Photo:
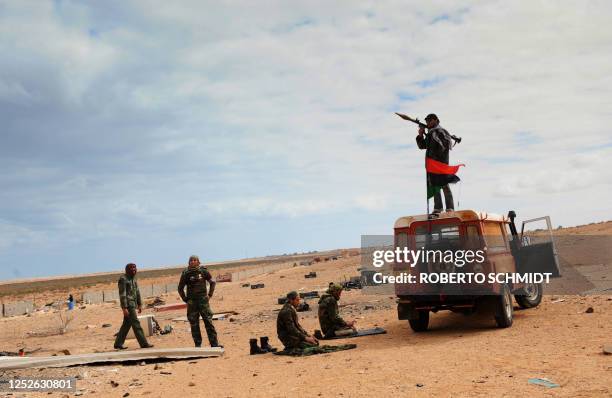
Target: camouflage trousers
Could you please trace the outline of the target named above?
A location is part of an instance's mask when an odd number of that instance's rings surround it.
[[[306,342],[302,342],[298,347],[286,348],[282,351],[275,353],[277,355],[300,356],[307,356],[319,354],[328,353],[346,350],[356,348],[356,344],[348,344],[338,345],[334,346],[326,345],[321,346],[312,344]]]
[[[212,321],[212,311],[209,306],[208,297],[201,297],[199,298],[189,299],[187,303],[187,317],[190,323],[192,336],[196,346],[200,346],[202,342],[202,335],[201,335],[199,319],[201,315],[204,324],[209,342],[211,346],[218,346],[217,334]]]
[[[141,347],[146,347],[148,344],[144,332],[138,319],[138,316],[135,307],[129,307],[128,310],[129,316],[123,318],[123,322],[118,333],[117,332],[116,339],[114,345],[115,348],[123,346],[123,344],[131,327],[134,331],[134,334],[138,342]]]
[[[328,332],[324,336],[325,339],[329,339],[335,337],[351,336],[352,335],[356,333],[355,329],[347,326],[345,327],[337,327],[334,329],[328,330]]]

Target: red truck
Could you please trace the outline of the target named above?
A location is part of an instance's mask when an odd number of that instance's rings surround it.
[[[412,275],[413,283],[395,283],[399,320],[408,320],[411,327],[416,333],[428,330],[430,312],[446,310],[468,314],[478,311],[490,311],[499,327],[510,327],[513,320],[513,295],[520,308],[531,308],[540,304],[543,292],[543,283],[532,276],[547,275],[552,278],[560,276],[557,254],[552,237],[552,228],[549,217],[542,217],[524,222],[519,236],[514,220],[516,216],[513,210],[505,216],[471,210],[444,212],[440,217],[432,219],[426,215],[401,217],[396,222],[394,228],[395,249],[450,252],[455,253],[470,251],[480,253],[480,260],[459,266],[456,261],[441,261],[440,257],[408,264],[396,261],[393,266],[394,275],[404,274]],[[524,234],[526,224],[538,221],[545,221],[547,225],[546,239],[538,242]],[[440,282],[443,273],[456,279],[481,274],[478,281],[455,283]]]

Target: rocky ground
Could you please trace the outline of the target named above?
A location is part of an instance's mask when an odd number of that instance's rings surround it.
[[[280,346],[275,333],[277,298],[294,289],[300,291],[323,290],[330,281],[339,281],[357,274],[359,256],[307,266],[301,266],[251,278],[248,283],[265,283],[265,288],[254,290],[241,286],[244,282],[220,283],[211,304],[214,311],[235,311],[240,314],[214,322],[226,351],[224,357],[195,360],[108,365],[4,372],[2,378],[17,376],[77,377],[78,395],[97,397],[129,397],[196,396],[237,397],[255,396],[270,397],[298,397],[420,396],[513,396],[598,397],[612,396],[612,355],[602,354],[602,346],[612,343],[612,295],[566,295],[546,296],[540,306],[533,309],[516,311],[513,327],[499,330],[490,314],[467,316],[445,312],[433,314],[429,332],[417,334],[411,331],[406,321],[397,320],[395,298],[387,295],[366,294],[361,290],[344,291],[341,302],[344,317],[357,319],[359,327],[385,327],[387,334],[347,340],[337,340],[333,343],[355,342],[358,347],[353,350],[301,358],[278,356],[269,354],[250,356],[248,339],[268,335],[274,346]],[[18,317],[0,319],[0,351],[39,350],[31,355],[52,355],[67,350],[72,354],[111,350],[115,333],[121,322],[121,312],[116,304],[102,304],[76,310],[65,334],[59,334],[59,313],[50,312]],[[171,320],[186,314],[180,311],[154,313],[162,327],[169,324],[175,329],[171,334],[151,337],[150,341],[158,347],[187,347],[192,345],[188,322]],[[314,310],[300,314],[303,326],[311,331],[318,327],[316,316],[316,299],[308,300]],[[529,378],[547,378],[561,386],[551,389],[527,383]],[[179,301],[177,293],[163,297],[168,303]],[[64,393],[20,395],[62,397]],[[303,275],[316,270],[317,278],[305,279]],[[131,350],[138,347],[134,340],[127,340]]]

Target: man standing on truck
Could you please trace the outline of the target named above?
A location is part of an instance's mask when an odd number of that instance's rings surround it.
[[[125,274],[120,277],[118,281],[118,287],[120,300],[120,304],[123,314],[123,322],[117,335],[114,345],[114,349],[127,349],[123,345],[130,328],[132,328],[135,336],[141,348],[149,348],[154,346],[147,342],[145,335],[137,316],[136,308],[140,314],[142,310],[142,301],[137,282],[135,277],[137,272],[137,266],[133,263],[128,263],[125,268]]]
[[[446,211],[454,211],[454,205],[452,193],[448,184],[459,182],[459,178],[454,174],[449,174],[445,168],[454,168],[455,166],[448,167],[449,159],[449,152],[453,145],[452,137],[445,129],[440,126],[440,122],[437,116],[433,113],[426,116],[425,120],[428,130],[428,134],[425,134],[425,127],[419,126],[418,133],[416,140],[417,146],[421,149],[426,149],[426,158],[428,198],[434,196],[434,209],[432,215],[437,216],[442,212],[443,208],[442,200],[440,190],[444,192]]]
[[[340,298],[343,289],[341,285],[334,283],[330,283],[328,290],[320,299],[318,313],[319,321],[322,332],[325,338],[329,338],[338,336],[346,336],[355,333],[355,321],[353,320],[346,322],[339,314],[338,302]]]
[[[192,336],[196,347],[201,347],[202,339],[199,322],[200,316],[202,317],[211,347],[220,347],[217,337],[216,331],[212,321],[213,314],[208,301],[213,297],[216,284],[211,275],[205,267],[200,265],[200,261],[198,256],[192,255],[189,259],[187,268],[182,272],[178,287],[178,292],[181,298],[187,305],[187,317],[190,323]],[[207,281],[210,286],[209,292],[207,294]],[[185,287],[187,287],[187,292],[185,295]]]

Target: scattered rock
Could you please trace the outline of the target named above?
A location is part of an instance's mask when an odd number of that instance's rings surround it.
[[[119,383],[113,380],[111,380],[110,383],[113,388],[114,386],[114,388],[119,386]]]
[[[420,383],[417,383],[416,386],[417,387],[419,388],[424,387],[424,384]]]
[[[102,325],[102,328],[107,328],[112,326],[112,324],[106,323]]]
[[[588,307],[585,312],[585,313],[589,313],[589,314],[594,312],[594,311],[593,307]]]
[[[130,395],[129,392],[127,392],[123,394],[123,396],[124,398],[129,396]]]
[[[171,375],[172,373],[173,372],[165,371],[161,371],[160,374],[167,375]]]
[[[373,310],[374,308],[374,306],[370,305],[365,305],[364,308],[364,310]]]
[[[612,345],[604,345],[603,348],[603,353],[607,355],[612,355]]]
[[[154,370],[158,370],[162,369],[162,366],[158,365],[160,364],[155,364],[154,369]]]
[[[193,387],[195,386],[195,383],[193,382],[189,382],[188,386]]]

